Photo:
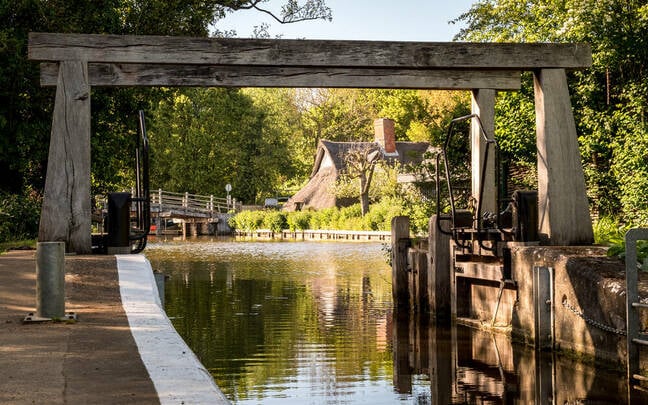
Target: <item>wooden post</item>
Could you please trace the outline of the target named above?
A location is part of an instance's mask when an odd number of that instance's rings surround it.
[[[409,308],[408,270],[407,267],[407,256],[410,243],[409,234],[410,230],[409,223],[409,217],[405,216],[397,216],[392,219],[391,226],[392,256],[392,285],[393,303],[395,308]]]
[[[542,69],[534,72],[534,80],[538,160],[539,230],[541,241],[553,245],[573,245],[593,243],[593,233],[587,198],[575,124],[572,112],[565,71],[564,69]]]
[[[471,153],[472,185],[471,190],[473,198],[478,199],[481,185],[482,166],[484,162],[486,144],[476,119],[473,118],[471,124]],[[471,105],[472,113],[479,116],[485,131],[489,137],[494,136],[494,117],[495,113],[494,109],[496,92],[492,89],[479,89],[472,91],[472,101]],[[490,145],[485,179],[484,184],[484,192],[482,204],[482,212],[493,212],[497,209],[494,159],[495,155],[493,145]]]
[[[62,61],[59,65],[59,70],[49,150],[47,171],[39,230],[39,242],[64,241],[68,251],[83,254],[91,253],[91,206],[90,183],[90,90],[88,83],[87,63],[80,61]]]
[[[429,282],[428,252],[417,248],[415,256],[415,265],[417,269],[416,295],[415,297],[416,307],[421,314],[427,314],[429,311],[429,292],[428,286]]]
[[[449,323],[451,319],[451,279],[452,275],[450,255],[450,236],[440,232],[437,226],[437,218],[435,214],[430,218],[429,225],[428,262],[428,290],[430,313],[436,317],[437,323]],[[443,229],[448,231],[448,222],[442,222]]]

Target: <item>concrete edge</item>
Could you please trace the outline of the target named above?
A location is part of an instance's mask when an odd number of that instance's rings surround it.
[[[150,263],[143,255],[116,255],[121,299],[127,316],[131,332],[137,345],[140,356],[156,389],[161,404],[230,404],[227,399],[217,386],[210,374],[176,331],[168,318],[161,305],[154,277]]]

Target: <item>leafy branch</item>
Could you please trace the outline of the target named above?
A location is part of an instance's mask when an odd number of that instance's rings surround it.
[[[249,0],[247,1],[235,1],[227,7],[233,10],[246,10],[253,9],[268,15],[280,24],[296,23],[306,21],[322,19],[328,21],[332,21],[332,13],[331,8],[327,7],[324,0],[308,0],[300,5],[297,0],[288,0],[282,7],[279,15],[261,5],[268,2],[268,0]]]

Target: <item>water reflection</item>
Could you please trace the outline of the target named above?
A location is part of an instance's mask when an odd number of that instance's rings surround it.
[[[219,239],[153,243],[146,253],[153,266],[171,276],[166,285],[166,310],[178,331],[210,371],[226,396],[236,403],[421,403],[425,404],[466,403],[578,403],[594,400],[598,403],[618,403],[625,389],[620,374],[597,372],[592,368],[512,345],[505,337],[463,328],[437,328],[422,319],[392,313],[390,268],[385,264],[379,243],[301,242],[241,242]]]
[[[393,326],[394,368],[394,387],[400,392],[415,394],[415,377],[422,374],[430,376],[430,390],[418,403],[447,404],[617,404],[628,402],[626,380],[621,372],[603,367],[585,364],[567,356],[559,356],[553,353],[536,351],[527,346],[512,343],[507,336],[464,326],[448,328],[437,327],[426,319],[398,313],[394,318]],[[642,404],[648,403],[648,397],[645,392],[633,391],[633,403]]]

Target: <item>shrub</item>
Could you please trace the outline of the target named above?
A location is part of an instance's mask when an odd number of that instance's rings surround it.
[[[237,214],[231,217],[228,224],[235,229],[243,231],[254,231],[262,227],[264,220],[264,211],[242,211]]]
[[[286,220],[287,220],[288,228],[292,231],[299,230],[303,230],[310,229],[311,217],[311,212],[307,211],[295,211],[297,212],[292,212],[288,214]]]
[[[268,229],[274,232],[281,232],[282,230],[287,228],[286,214],[280,211],[266,211],[262,221],[263,227]]]
[[[40,217],[40,211],[42,198],[35,192],[29,191],[22,195],[0,193],[0,242],[25,239],[32,239],[37,237]]]

